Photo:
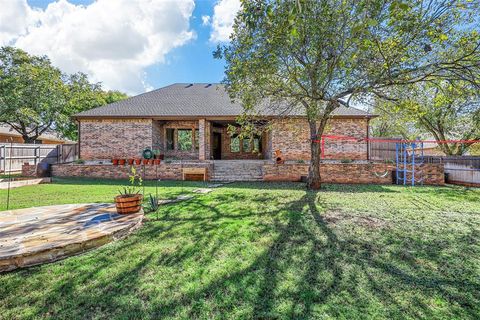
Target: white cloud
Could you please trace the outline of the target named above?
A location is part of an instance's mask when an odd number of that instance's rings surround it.
[[[74,5],[65,0],[50,3],[45,10],[32,9],[24,0],[1,1],[3,6],[0,15],[0,45],[10,44],[21,48],[32,54],[46,54],[56,66],[69,73],[80,71],[87,73],[93,81],[101,81],[106,89],[118,89],[132,94],[145,91],[149,86],[145,81],[145,68],[152,65],[165,62],[165,55],[173,49],[183,45],[195,37],[195,33],[190,28],[189,22],[194,8],[194,0],[98,0],[88,6]],[[3,9],[6,2],[8,10]]]
[[[202,18],[202,25],[205,26],[209,25],[210,23],[211,17],[207,15],[204,15],[200,18]]]
[[[0,0],[0,45],[7,44],[19,35],[21,35],[27,32],[27,27],[34,22],[37,17],[39,12],[32,9],[25,1],[9,0]]]
[[[236,14],[240,10],[241,6],[240,0],[219,0],[214,7],[214,13],[212,19],[212,31],[210,37],[210,41],[215,42],[221,42],[228,41],[229,37],[233,30],[233,25]]]

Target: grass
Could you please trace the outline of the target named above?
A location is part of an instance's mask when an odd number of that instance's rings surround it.
[[[152,213],[142,228],[127,238],[82,255],[49,264],[0,275],[0,319],[105,319],[163,318],[168,319],[408,319],[478,319],[480,315],[480,189],[453,187],[346,186],[328,185],[320,192],[306,192],[301,184],[263,183],[236,183],[230,184],[188,201],[161,207],[159,221]],[[60,203],[111,201],[119,186],[118,181],[58,180],[53,184],[19,188],[12,191],[12,206],[17,208]],[[183,193],[179,182],[161,182],[160,197],[168,198]],[[203,184],[187,182],[183,188],[186,193]],[[155,192],[150,183],[146,192]],[[6,195],[0,190],[0,200]]]

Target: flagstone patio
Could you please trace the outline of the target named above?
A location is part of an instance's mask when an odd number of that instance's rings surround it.
[[[97,203],[90,204],[76,204],[60,205],[13,210],[0,212],[0,272],[8,271],[19,268],[51,262],[90,250],[126,236],[141,225],[143,218],[143,211],[135,214],[121,215],[116,213],[115,204]]]

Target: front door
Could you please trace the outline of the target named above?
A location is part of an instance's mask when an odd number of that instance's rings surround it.
[[[221,158],[221,133],[215,132],[213,134],[213,146],[212,150],[213,155],[213,159],[218,160],[222,159]]]

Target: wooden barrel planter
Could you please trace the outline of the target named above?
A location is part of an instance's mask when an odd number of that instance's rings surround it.
[[[115,197],[115,201],[117,213],[122,214],[135,213],[140,211],[143,198],[143,195],[139,194],[134,194],[136,195],[120,195]]]

